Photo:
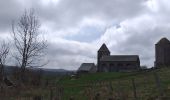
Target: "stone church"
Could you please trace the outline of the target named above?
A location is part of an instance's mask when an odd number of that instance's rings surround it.
[[[113,72],[124,71],[128,71],[139,70],[140,68],[140,60],[138,55],[110,55],[110,51],[109,50],[105,44],[103,44],[98,51],[97,58],[97,66],[98,72]]]
[[[170,41],[166,38],[162,38],[162,39],[158,41],[155,45],[155,67],[158,67],[156,68],[163,66],[170,66]]]
[[[82,63],[78,70],[76,71],[79,73],[86,73],[103,72],[111,72],[128,71],[132,71],[139,70],[140,68],[140,60],[138,55],[110,55],[110,51],[109,50],[105,44],[103,44],[100,48],[97,53],[97,65],[96,65],[93,63]]]

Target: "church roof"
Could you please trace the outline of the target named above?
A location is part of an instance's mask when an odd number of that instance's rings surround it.
[[[156,43],[157,44],[170,44],[170,41],[165,37],[163,38]]]
[[[103,44],[98,51],[109,51],[110,52],[105,43],[103,43]]]
[[[139,56],[137,55],[113,55],[109,56],[104,56],[99,60],[102,61],[138,61],[139,60]]]
[[[95,68],[95,64],[93,63],[82,63],[79,69],[77,70],[80,71],[90,71],[94,66]]]

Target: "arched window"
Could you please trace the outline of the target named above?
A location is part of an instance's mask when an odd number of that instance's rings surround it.
[[[104,72],[108,72],[109,71],[108,67],[106,63],[103,63],[102,66],[102,68]]]
[[[115,65],[112,63],[111,62],[110,67],[113,67]]]
[[[128,63],[126,65],[126,69],[130,69],[131,65],[132,64]]]
[[[122,63],[118,63],[118,67],[117,65],[118,69],[118,70],[122,70],[123,68],[123,64]]]
[[[115,64],[111,63],[109,65],[109,71],[112,71],[110,72],[115,71]]]
[[[103,62],[102,67],[105,67],[107,65],[104,63]]]
[[[127,63],[126,66],[131,66],[131,64],[129,63]]]
[[[123,64],[122,63],[118,63],[118,66],[123,66]]]

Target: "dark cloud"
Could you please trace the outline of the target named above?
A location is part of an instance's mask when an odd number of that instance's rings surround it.
[[[42,18],[43,19],[47,21],[52,21],[50,22],[55,23],[55,28],[60,28],[73,27],[80,24],[78,23],[83,19],[87,17],[90,18],[90,17],[93,18],[93,17],[97,18],[101,20],[106,20],[111,21],[111,20],[115,21],[129,18],[141,13],[142,12],[145,10],[144,7],[143,2],[144,4],[144,0],[136,0],[138,1],[130,0],[106,0],[108,1],[102,0],[76,0],[72,1],[68,0],[61,0],[58,5],[48,5],[51,7],[45,7],[41,5],[37,6],[36,8]]]
[[[10,30],[12,21],[13,20],[17,19],[20,14],[21,14],[21,10],[25,8],[21,8],[21,6],[18,1],[12,0],[0,0],[0,32],[4,32],[5,30],[5,32]]]
[[[42,27],[40,28],[44,31],[46,37],[49,41],[49,45],[47,55],[44,59],[50,60],[50,63],[45,67],[52,68],[60,68],[75,69],[79,67],[82,62],[96,62],[96,58],[97,50],[103,42],[106,42],[112,53],[113,54],[139,54],[143,64],[153,66],[154,56],[154,45],[160,38],[165,36],[170,39],[170,21],[168,16],[170,11],[169,4],[169,0],[59,0],[59,2],[55,2],[55,0],[0,0],[0,32],[4,40],[11,31],[11,20],[17,20],[21,15],[25,9],[33,8],[35,11],[41,22]]]
[[[110,47],[113,53],[111,54],[137,54],[140,56],[142,65],[147,65],[151,68],[154,64],[155,56],[155,45],[161,38],[166,37],[170,39],[170,33],[169,35],[170,29],[169,23],[168,19],[167,22],[161,21],[157,21],[160,19],[152,16],[152,14],[150,15],[138,16],[139,17],[130,20],[121,22],[118,28],[115,26],[108,28],[104,35],[101,39],[101,41],[107,42],[107,43]]]
[[[94,50],[95,48],[90,46],[94,46],[92,45],[86,44],[82,44],[69,41],[64,41],[66,42],[61,41],[60,43],[58,40],[58,43],[51,43],[48,45],[47,58],[48,58],[50,62],[48,66],[51,68],[62,68],[73,69],[77,69],[81,63],[86,62],[94,62],[96,57],[96,52]]]

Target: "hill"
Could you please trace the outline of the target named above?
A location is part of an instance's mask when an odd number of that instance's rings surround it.
[[[168,68],[161,68],[163,69],[147,70],[136,72],[118,72],[104,73],[86,74],[78,76],[78,78],[63,77],[58,83],[64,87],[65,93],[64,100],[68,100],[68,98],[72,96],[77,100],[91,100],[95,98],[100,98],[100,100],[130,100],[134,99],[143,100],[155,100],[159,98],[161,98],[164,100],[170,100],[170,73],[170,69]],[[94,99],[97,100],[99,99]]]
[[[28,100],[28,98],[36,96],[40,96],[44,100],[52,100],[51,98],[58,100],[71,100],[70,97],[73,100],[170,100],[170,68],[163,68],[159,69],[145,70],[134,72],[118,72],[102,73],[86,74],[82,74],[77,76],[65,75],[61,77],[62,76],[52,76],[46,75],[48,76],[43,77],[42,83],[39,87],[33,86],[28,86],[23,88],[17,89],[9,89],[9,91],[7,95],[8,96],[8,100],[18,100],[18,97],[19,97],[23,98],[20,100]],[[8,94],[12,91],[15,91],[12,93],[13,95]],[[48,80],[48,85],[46,82],[47,78]],[[12,99],[9,99],[10,96]],[[14,94],[16,92],[15,96]]]
[[[62,69],[54,69],[40,68],[27,68],[36,72],[37,70],[37,72],[41,70],[44,76],[45,75],[50,75],[54,76],[63,75],[69,75],[75,72],[75,71],[68,70]],[[7,74],[11,74],[13,71],[18,69],[20,67],[14,66],[7,66],[6,64],[5,69],[5,73]]]

